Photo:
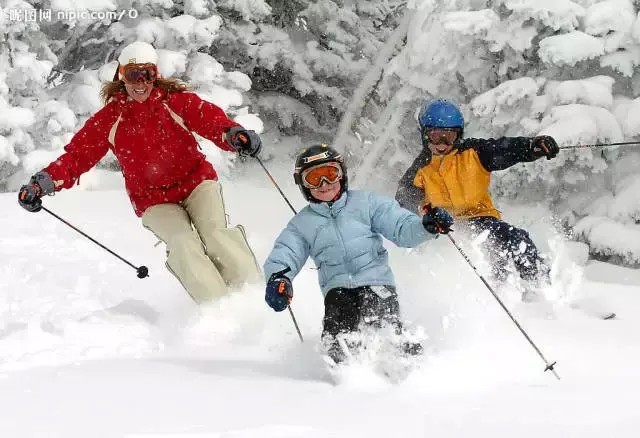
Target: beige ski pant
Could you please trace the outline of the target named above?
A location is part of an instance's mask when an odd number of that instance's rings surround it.
[[[197,303],[210,301],[226,294],[229,286],[237,287],[247,282],[257,282],[261,277],[260,270],[254,255],[248,244],[243,228],[239,225],[228,229],[220,185],[217,181],[207,180],[199,184],[187,198],[179,204],[169,203],[155,205],[147,209],[142,216],[142,224],[166,244],[167,254],[166,265],[170,272],[176,276],[186,290]]]

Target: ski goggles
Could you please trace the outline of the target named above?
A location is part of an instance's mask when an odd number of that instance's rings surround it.
[[[156,80],[158,75],[156,64],[127,64],[127,65],[119,67],[119,71],[123,81],[130,84],[134,84],[142,81],[146,83],[150,83]]]
[[[322,185],[323,181],[329,184],[337,183],[343,176],[342,166],[336,162],[330,162],[317,165],[304,170],[301,174],[301,182],[304,187],[312,189],[317,189]]]
[[[453,145],[458,138],[460,132],[458,128],[429,128],[424,131],[424,140],[426,140],[432,144],[440,144]]]

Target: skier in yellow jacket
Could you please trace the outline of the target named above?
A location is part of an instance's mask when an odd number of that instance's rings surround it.
[[[491,264],[494,278],[499,281],[504,281],[509,273],[506,268],[511,259],[521,278],[541,287],[549,282],[549,268],[542,258],[527,231],[515,227],[501,220],[500,212],[495,207],[489,192],[491,172],[504,169],[521,162],[530,162],[543,157],[553,159],[559,151],[556,141],[550,136],[526,137],[505,137],[497,139],[463,139],[464,120],[462,114],[455,104],[439,99],[429,103],[424,103],[419,115],[419,121],[423,150],[399,182],[396,198],[403,207],[413,211],[431,206],[443,208],[452,214],[456,221],[468,226],[474,237],[488,230],[488,236],[483,245]]]

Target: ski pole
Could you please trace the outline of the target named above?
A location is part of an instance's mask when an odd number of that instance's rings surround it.
[[[60,221],[68,226],[88,239],[110,253],[126,264],[133,268],[137,271],[137,277],[142,279],[149,276],[147,267],[142,265],[139,267],[137,267],[113,251],[94,239],[65,220],[42,205],[41,209],[45,211]]]
[[[582,144],[566,146],[559,147],[560,150],[569,149],[589,148],[600,147],[611,147],[615,146],[636,145],[640,145],[640,141],[631,141],[629,142],[606,143],[592,144]]]
[[[287,306],[292,320],[296,330],[302,344],[304,341],[304,340],[300,330],[293,312],[291,308],[290,304]]]
[[[452,243],[481,280],[513,322],[544,362],[546,366],[544,370],[545,372],[550,370],[559,381],[561,379],[554,368],[557,362],[549,363],[541,351],[522,327],[493,289],[471,261],[466,254],[453,238],[450,233],[446,234]]]
[[[270,180],[279,192],[280,194],[294,214],[297,214],[297,212],[279,186],[271,174],[267,169],[259,157],[255,156],[256,159],[262,167]]]
[[[255,156],[256,159],[264,170],[270,180],[279,192],[282,197],[295,215],[297,212],[283,192],[271,174],[267,169],[259,157]],[[296,319],[290,305],[287,306],[292,320],[301,342],[303,344],[304,340],[300,330]]]

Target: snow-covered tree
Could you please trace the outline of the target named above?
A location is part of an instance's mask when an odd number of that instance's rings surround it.
[[[151,43],[159,49],[161,74],[186,80],[196,86],[200,93],[261,130],[263,124],[249,112],[257,112],[279,133],[305,136],[310,141],[330,141],[341,117],[361,79],[370,69],[372,61],[398,23],[404,9],[404,2],[399,0],[374,2],[362,0],[348,2],[325,0],[266,1],[262,0],[190,0],[175,2],[160,0],[115,0],[107,2],[88,3],[71,0],[45,0],[19,3],[12,0],[11,7],[20,10],[52,10],[52,17],[31,22],[13,21],[9,24],[17,29],[28,25],[40,33],[42,46],[52,60],[46,75],[48,95],[38,99],[43,104],[35,118],[33,129],[39,136],[32,148],[41,151],[27,158],[19,153],[13,157],[13,170],[4,175],[14,174],[10,184],[13,188],[32,170],[57,153],[87,117],[102,106],[97,93],[102,82],[111,78],[119,50],[134,39]],[[29,50],[37,51],[38,44],[25,35],[18,37]],[[102,12],[89,19],[85,12]],[[29,170],[16,162],[29,163]],[[114,164],[108,157],[102,164]]]
[[[32,4],[11,0],[4,11],[18,11],[15,15],[3,14],[0,24],[9,40],[0,44],[3,62],[0,71],[0,105],[3,109],[0,119],[0,173],[0,180],[6,189],[14,189],[32,173],[62,153],[62,149],[85,120],[103,106],[99,93],[103,83],[112,79],[117,65],[116,57],[125,45],[137,40],[152,43],[159,51],[159,70],[164,77],[177,77],[189,83],[204,98],[217,104],[243,125],[262,131],[263,123],[246,105],[244,95],[251,87],[251,79],[239,71],[227,72],[221,64],[207,53],[219,35],[224,19],[216,13],[216,5],[210,2],[187,1],[182,4],[160,1],[129,2],[121,0],[86,6],[73,1],[36,2]],[[258,14],[261,18],[270,11],[266,3],[253,1],[219,2],[219,7],[242,14]],[[50,10],[51,18],[28,20],[26,14]],[[110,168],[116,166],[113,156],[107,156],[101,165]],[[103,12],[92,18],[82,12]]]
[[[41,146],[39,142],[42,138],[38,129],[39,103],[46,95],[47,78],[56,62],[56,57],[48,48],[46,35],[42,33],[37,23],[26,20],[23,10],[33,9],[32,5],[26,2],[17,0],[8,0],[0,16],[0,52],[0,189],[6,189],[7,178],[13,174],[22,166],[21,158]],[[51,119],[52,125],[59,121]]]
[[[354,185],[362,184],[392,194],[398,179],[420,148],[415,117],[421,100],[444,96],[460,104],[467,120],[466,136],[553,135],[563,146],[636,139],[640,134],[640,77],[635,70],[640,61],[640,22],[637,3],[630,0],[237,0],[116,0],[88,3],[71,0],[5,0],[0,21],[0,140],[0,189],[15,189],[30,173],[56,156],[87,117],[101,107],[98,92],[102,83],[113,77],[116,57],[122,47],[135,39],[151,43],[159,49],[161,73],[189,81],[204,98],[219,104],[241,123],[274,136],[295,135],[303,142],[331,141],[338,131],[339,148],[347,149]],[[638,152],[625,148],[586,148],[563,151],[557,159],[518,166],[495,175],[493,193],[521,201],[550,202],[565,225],[573,228],[577,237],[591,244],[592,251],[628,263],[638,263],[640,251],[607,246],[601,236],[605,231],[634,236],[639,225],[633,165],[639,161]],[[50,20],[17,20],[6,12],[10,10],[54,10]],[[56,10],[117,12],[94,19],[56,15]],[[293,151],[268,147],[265,154],[290,156]],[[102,166],[114,167],[113,158],[106,158]]]
[[[293,1],[270,1],[271,14],[263,17],[250,16],[251,21],[229,24],[219,43],[212,47],[212,54],[228,67],[238,68],[251,76],[258,106],[263,114],[271,119],[281,132],[288,134],[306,134],[319,139],[330,140],[343,111],[363,76],[367,73],[376,54],[398,23],[404,1],[390,0],[376,2],[361,0],[347,2],[326,0],[297,0]]]

